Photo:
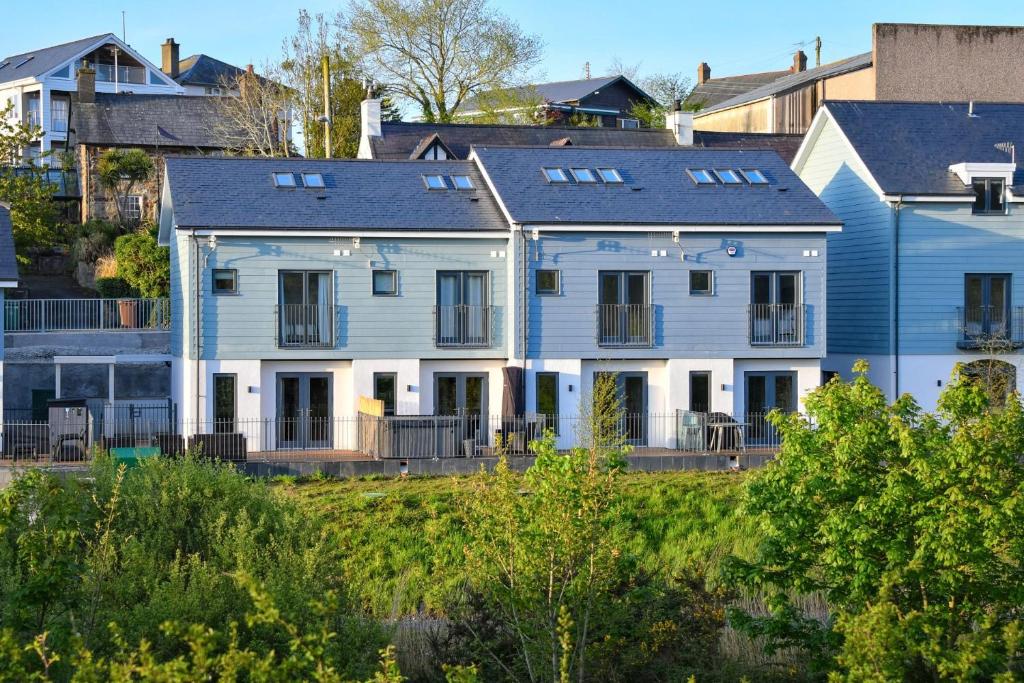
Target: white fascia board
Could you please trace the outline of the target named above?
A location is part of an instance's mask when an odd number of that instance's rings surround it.
[[[971,185],[972,181],[977,178],[1002,178],[1008,184],[1012,183],[1012,179],[1016,169],[1016,164],[1007,162],[999,163],[984,163],[963,162],[949,166],[949,171],[955,173],[965,186]]]
[[[485,166],[478,156],[474,148],[471,146],[469,156],[467,160],[472,161],[476,166],[484,179],[488,189],[492,196],[496,201],[501,211],[505,218],[511,226],[515,224],[515,222],[493,183]]]
[[[919,203],[974,203],[974,197],[965,195],[916,195],[884,194],[882,200],[888,202]]]
[[[508,239],[511,233],[504,231],[425,231],[403,230],[334,230],[262,229],[198,228],[194,231],[196,236],[208,236],[229,237],[233,236],[256,237],[323,237],[327,238],[338,237],[353,237],[403,239],[442,238],[447,239],[459,238],[474,239]]]
[[[17,280],[0,280],[0,288],[15,288],[19,285]]]
[[[790,167],[798,176],[810,153],[812,145],[811,140],[817,141],[818,135],[828,120],[832,121],[849,154],[860,164],[868,178],[868,184],[880,199],[884,199],[885,194],[868,167],[861,158],[855,147],[846,135],[841,126],[834,119],[828,111],[826,106],[822,105],[818,110],[808,131],[805,135]]]
[[[516,227],[522,231],[565,232],[633,233],[664,233],[669,234],[674,232],[689,233],[806,233],[841,232],[843,226],[834,224],[790,225],[680,225],[676,226],[656,225],[571,225],[549,224],[525,224]]]

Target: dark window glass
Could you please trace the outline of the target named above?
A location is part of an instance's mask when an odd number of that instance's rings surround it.
[[[711,271],[690,271],[690,295],[708,295],[712,293],[712,275]]]
[[[536,293],[542,295],[550,295],[559,293],[559,281],[560,271],[556,270],[538,270],[536,273]]]
[[[393,296],[397,294],[397,272],[393,270],[377,270],[373,272],[372,281],[373,295],[382,296]]]
[[[236,407],[236,376],[232,374],[217,374],[213,376],[214,388],[214,433],[230,433],[235,431]]]
[[[395,414],[396,397],[397,387],[397,375],[393,373],[374,373],[374,398],[383,402],[384,406],[384,416],[391,416]]]
[[[1004,183],[1003,179],[990,178],[973,180],[972,186],[975,194],[973,213],[1004,213]]]
[[[237,271],[233,269],[215,269],[213,272],[213,292],[216,294],[227,294],[236,293],[237,289]]]
[[[710,411],[710,373],[706,372],[690,372],[690,411],[695,412],[706,413]]]
[[[540,416],[545,416],[544,428],[553,430],[557,435],[558,431],[558,373],[546,372],[537,374],[536,413]]]

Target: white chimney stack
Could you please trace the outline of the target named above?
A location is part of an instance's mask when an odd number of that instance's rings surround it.
[[[693,112],[682,112],[680,99],[673,102],[672,110],[666,114],[666,126],[673,134],[678,145],[683,146],[692,146],[694,135]]]
[[[362,101],[360,106],[361,120],[361,132],[358,158],[368,159],[373,157],[370,145],[370,137],[382,137],[381,112],[381,100],[369,97]]]

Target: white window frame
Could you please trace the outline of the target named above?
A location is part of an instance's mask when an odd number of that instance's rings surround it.
[[[132,223],[141,223],[144,213],[144,197],[141,195],[127,195],[118,198],[122,217],[126,220]]]
[[[596,184],[599,182],[596,174],[590,168],[580,167],[570,167],[569,170],[577,184]]]
[[[635,118],[628,117],[618,118],[619,127],[623,129],[637,129],[641,128],[639,119]]]
[[[610,184],[623,184],[624,182],[621,172],[618,169],[610,167],[600,167],[596,169],[597,174],[603,183]]]
[[[565,169],[558,167],[542,167],[542,175],[549,184],[567,184],[570,182],[568,173],[566,173]],[[558,177],[552,178],[552,172],[558,173]]]

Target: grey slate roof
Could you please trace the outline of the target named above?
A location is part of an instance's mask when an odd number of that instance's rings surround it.
[[[687,104],[701,104],[704,109],[709,109],[727,100],[744,94],[754,89],[775,81],[790,74],[790,70],[782,70],[723,77],[710,79],[700,84],[696,85],[686,99]]]
[[[41,76],[71,59],[94,44],[105,38],[113,38],[113,34],[106,33],[62,44],[7,57],[0,58],[0,65],[8,63],[6,67],[0,68],[0,84],[24,78]],[[23,64],[19,63],[31,56],[29,60]]]
[[[8,207],[0,202],[0,281],[17,281],[18,277],[17,261],[12,232],[12,224]]]
[[[326,229],[362,229],[408,231],[457,231],[508,230],[508,226],[472,161],[399,161],[236,158],[168,157],[166,167],[177,228]],[[327,188],[320,190],[302,188],[288,189],[274,187],[273,172],[321,172]],[[432,191],[425,188],[423,174],[468,174],[477,189],[470,191]]]
[[[559,104],[576,102],[605,87],[618,81],[623,81],[640,95],[648,99],[651,97],[622,75],[611,75],[595,78],[533,84],[517,88],[510,89],[510,94],[518,93],[524,97],[537,95],[545,102]],[[467,114],[477,111],[476,98],[470,98],[463,103],[461,114]]]
[[[75,103],[72,107],[73,126],[79,143],[99,145],[127,145],[161,147],[194,147],[208,149],[229,149],[242,137],[242,133],[232,127],[220,108],[219,97],[189,97],[177,95],[148,95],[97,93],[95,103],[87,104]]]
[[[834,62],[785,76],[737,96],[728,99],[706,108],[697,113],[698,117],[702,114],[725,109],[755,101],[792,90],[814,81],[839,75],[868,67],[872,65],[872,53],[868,52]]]
[[[974,103],[974,118],[968,116],[968,104],[907,102],[828,101],[823,105],[834,118],[884,192],[894,194],[912,194],[973,195],[972,189],[964,185],[956,175],[948,170],[950,165],[961,163],[1010,163],[1010,154],[995,148],[996,143],[1013,142],[1019,158],[1024,152],[1024,104]],[[1014,188],[1024,188],[1024,172],[1019,161],[1014,180]]]
[[[179,61],[179,76],[174,80],[181,85],[221,87],[227,82],[231,86],[246,70],[203,54],[196,54]]]
[[[704,150],[688,148],[646,150],[622,149],[474,147],[497,192],[515,222],[522,224],[707,225],[804,225],[841,224],[828,208],[812,193],[777,154],[771,151]],[[621,185],[548,184],[541,171],[544,166],[610,167],[618,168],[625,182]],[[686,168],[725,169],[760,169],[770,181],[768,186],[697,186],[687,175]]]

